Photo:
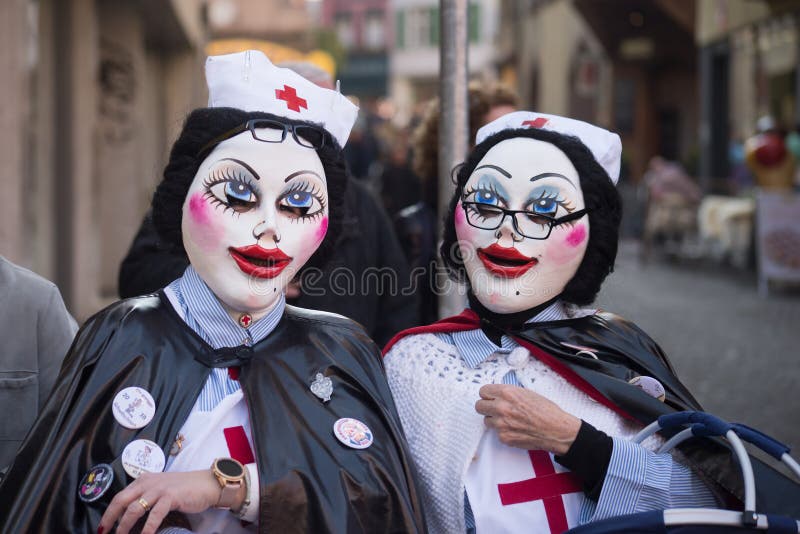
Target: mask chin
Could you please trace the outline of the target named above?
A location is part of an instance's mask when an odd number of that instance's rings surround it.
[[[470,289],[475,298],[487,309],[497,314],[509,314],[516,313],[533,308],[552,300],[562,292],[564,288],[560,287],[557,291],[544,291],[535,284],[515,283],[515,281],[489,277],[482,282],[470,285]]]
[[[495,293],[489,294],[473,290],[475,296],[480,303],[489,310],[495,313],[502,314],[512,314],[527,310],[541,305],[553,299],[557,295],[540,295],[536,297],[528,296],[524,297],[518,296],[513,291],[511,295],[500,293]]]

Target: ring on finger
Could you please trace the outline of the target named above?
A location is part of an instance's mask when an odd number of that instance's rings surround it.
[[[137,502],[144,508],[145,512],[149,512],[150,508],[150,504],[143,498],[139,498]]]

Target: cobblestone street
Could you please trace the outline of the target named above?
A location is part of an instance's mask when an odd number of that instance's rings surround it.
[[[661,345],[675,366],[679,376],[706,410],[727,419],[748,424],[768,433],[794,447],[795,453],[800,447],[800,401],[797,387],[800,382],[800,362],[798,352],[800,337],[800,294],[796,291],[775,292],[765,299],[757,294],[755,275],[696,263],[669,263],[655,260],[643,265],[638,262],[636,242],[626,242],[621,245],[616,269],[606,282],[598,301],[599,306],[634,321]]]

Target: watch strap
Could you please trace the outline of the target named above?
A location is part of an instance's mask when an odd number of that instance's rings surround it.
[[[234,502],[237,494],[242,485],[241,481],[232,482],[230,481],[221,482],[221,491],[219,499],[215,507],[217,508],[230,509]]]

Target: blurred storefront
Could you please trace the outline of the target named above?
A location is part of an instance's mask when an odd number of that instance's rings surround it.
[[[695,0],[575,0],[575,6],[601,43],[612,64],[612,99],[610,103],[610,125],[622,138],[631,180],[640,181],[652,157],[658,155],[667,159],[691,164],[697,153],[697,129],[696,66],[697,51],[693,41]]]
[[[167,157],[167,151],[186,113],[206,102],[202,71],[206,34],[202,0],[137,1],[105,0],[18,0],[0,3],[0,65],[4,74],[0,79],[3,111],[0,115],[0,153],[4,207],[0,212],[0,254],[57,282],[72,312],[81,320],[116,298],[118,267],[144,214]]]
[[[725,230],[741,227],[748,256],[754,256],[759,276],[759,290],[766,296],[772,281],[800,283],[800,174],[797,169],[800,158],[800,10],[800,2],[787,0],[699,0],[696,38],[700,51],[701,93],[701,178],[706,190],[726,195],[706,197],[700,211],[702,224],[706,213],[722,212],[737,203],[747,206],[737,218],[721,218],[718,227]],[[749,172],[749,181],[743,181],[738,177],[742,169]],[[720,209],[704,209],[714,201]],[[700,232],[705,238],[712,233]]]
[[[524,106],[546,112],[562,114],[596,123],[618,132],[623,139],[624,155],[623,180],[640,181],[651,158],[656,155],[686,162],[696,157],[697,147],[696,49],[693,45],[695,0],[505,0],[501,6],[502,27],[510,29],[499,34],[498,66],[503,79],[515,81]]]
[[[701,150],[700,169],[706,190],[727,192],[731,185],[726,183],[731,173],[730,149],[732,145],[740,144],[756,132],[758,118],[771,116],[777,127],[785,132],[795,129],[800,120],[798,101],[800,90],[800,3],[795,0],[698,0],[696,39],[700,52],[701,94]]]

